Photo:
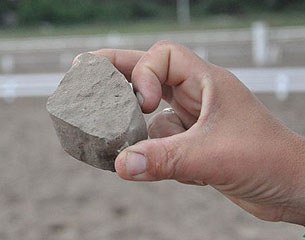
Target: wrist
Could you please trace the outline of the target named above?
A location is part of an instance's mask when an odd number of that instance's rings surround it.
[[[282,221],[287,222],[299,224],[305,226],[305,138],[294,133],[288,145],[287,156],[286,161],[290,164],[288,164],[292,170],[291,181],[288,187],[290,190],[287,192],[291,195],[287,197],[289,198],[287,205],[283,207]]]

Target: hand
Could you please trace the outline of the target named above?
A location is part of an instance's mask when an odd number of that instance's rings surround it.
[[[158,107],[161,97],[171,105],[172,110],[166,110],[154,116],[149,125],[149,134],[152,139],[142,141],[125,149],[116,159],[115,166],[118,174],[124,179],[138,181],[153,181],[165,179],[174,179],[182,183],[212,186],[238,205],[259,218],[271,221],[286,221],[305,225],[305,140],[282,125],[233,74],[222,68],[206,62],[201,59],[190,50],[178,44],[163,41],[156,44],[146,52],[126,50],[118,50],[104,49],[93,53],[108,57],[117,68],[132,82],[137,94],[143,112],[150,113]]]

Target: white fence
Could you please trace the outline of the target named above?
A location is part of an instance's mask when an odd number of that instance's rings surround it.
[[[89,48],[110,47],[146,47],[159,40],[166,39],[175,41],[187,45],[191,44],[192,45],[210,43],[218,43],[222,42],[226,43],[235,42],[252,42],[253,38],[253,35],[260,34],[259,31],[267,31],[269,40],[274,41],[281,42],[305,40],[305,26],[295,27],[276,27],[268,28],[268,26],[263,23],[254,23],[251,29],[246,28],[242,29],[220,30],[195,31],[158,33],[140,34],[129,34],[111,33],[107,35],[75,36],[45,37],[10,39],[0,39],[0,53],[30,52],[41,51],[47,51]]]
[[[57,58],[52,62],[61,64],[61,67],[71,63],[71,59],[76,52],[102,48],[118,48],[141,49],[147,49],[154,43],[159,40],[165,39],[175,41],[185,45],[193,49],[203,57],[209,58],[209,47],[214,46],[213,51],[217,51],[218,46],[227,46],[226,53],[233,51],[237,52],[240,51],[240,46],[249,45],[253,65],[257,66],[274,65],[281,60],[283,47],[289,48],[292,56],[296,53],[305,53],[305,27],[291,27],[269,28],[263,23],[255,23],[251,29],[218,30],[185,32],[154,33],[146,34],[127,34],[111,33],[107,35],[78,36],[60,37],[48,37],[13,39],[0,39],[0,70],[3,73],[13,73],[19,60],[24,62],[22,64],[31,64],[34,66],[43,60],[46,61],[51,58],[56,53]],[[26,55],[25,60],[20,60],[20,57]],[[291,50],[291,43],[296,45]],[[40,54],[45,53],[44,59]],[[222,53],[224,49],[219,50]],[[305,56],[303,65],[305,65]],[[224,54],[220,59],[225,56]]]
[[[305,68],[280,68],[260,69],[254,68],[256,69],[230,69],[252,92],[274,92],[279,99],[283,100],[288,96],[290,92],[305,92]],[[64,74],[60,73],[55,74],[20,74],[16,75],[10,74],[4,75],[0,75],[0,97],[10,101],[17,97],[47,96],[51,94],[57,87]]]

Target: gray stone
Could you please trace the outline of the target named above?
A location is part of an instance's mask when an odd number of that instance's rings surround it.
[[[57,89],[49,98],[47,104],[47,109],[50,114],[52,120],[61,144],[65,151],[75,158],[101,169],[115,171],[114,166],[114,161],[119,152],[125,148],[139,141],[147,138],[147,130],[145,121],[136,97],[130,85],[125,78],[111,63],[107,58],[99,57],[89,53],[86,53],[79,56],[77,61],[66,74]]]

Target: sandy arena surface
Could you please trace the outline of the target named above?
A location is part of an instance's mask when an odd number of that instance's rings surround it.
[[[0,231],[0,240],[126,240],[195,240],[199,239],[212,240],[238,240],[271,239],[282,240],[301,239],[305,231],[304,227],[281,223],[269,223],[259,220],[240,209],[210,187],[199,187],[183,185],[172,181],[166,181],[155,183],[134,183],[121,180],[114,174],[93,168],[69,157],[61,148],[45,108],[46,98],[27,98],[17,100],[10,104],[0,100]],[[289,126],[305,136],[305,94],[292,94],[285,102],[278,102],[271,94],[259,96],[274,114],[280,118]]]

